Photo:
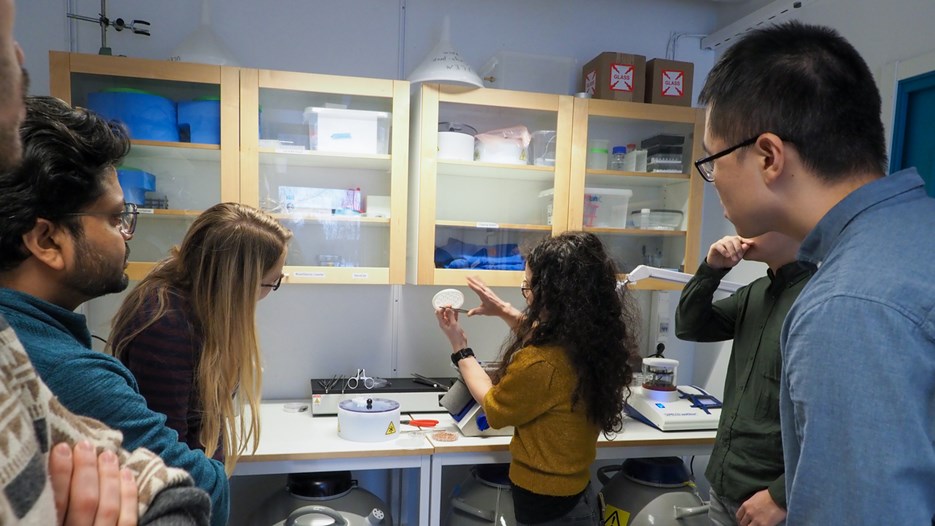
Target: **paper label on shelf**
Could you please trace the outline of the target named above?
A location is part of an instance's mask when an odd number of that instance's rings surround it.
[[[366,273],[360,272],[356,272],[352,274],[352,279],[368,279],[370,274]]]
[[[322,278],[326,277],[326,273],[317,271],[313,272],[303,271],[298,271],[293,273],[293,276],[300,278]]]
[[[490,222],[477,222],[476,224],[476,228],[494,229],[498,229],[499,228],[499,224],[498,223]]]
[[[610,89],[614,91],[629,92],[633,92],[635,66],[631,64],[612,64],[611,68],[610,83]]]
[[[154,214],[154,209],[150,208],[137,208],[137,212],[141,214],[150,214],[150,215]]]

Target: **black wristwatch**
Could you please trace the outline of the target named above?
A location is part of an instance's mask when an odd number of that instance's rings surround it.
[[[451,361],[456,367],[462,359],[475,356],[473,351],[469,346],[464,348],[451,354]]]

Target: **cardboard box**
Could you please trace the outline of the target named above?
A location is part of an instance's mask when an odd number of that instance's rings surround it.
[[[644,102],[646,58],[640,55],[612,52],[603,52],[586,64],[582,70],[583,90],[595,98],[626,101]]]
[[[646,81],[645,102],[649,103],[685,106],[691,106],[692,102],[693,70],[693,63],[677,61],[656,58],[646,62]]]

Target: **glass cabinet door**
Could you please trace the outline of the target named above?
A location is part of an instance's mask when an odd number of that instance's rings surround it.
[[[543,237],[566,228],[571,129],[573,110],[573,97],[489,89],[470,89],[426,83],[416,94],[413,142],[411,224],[417,231],[410,245],[410,257],[418,263],[410,266],[409,281],[421,284],[464,285],[466,276],[478,274],[490,285],[517,285],[522,281],[525,262],[523,254]]]
[[[409,106],[409,83],[402,81],[258,70],[241,70],[242,171],[242,202],[268,211],[294,233],[287,261],[285,283],[358,283],[379,284],[402,283],[405,277],[406,171]]]
[[[239,98],[239,70],[235,68],[104,56],[50,52],[51,93],[75,106],[86,107],[127,126],[132,142],[130,153],[118,169],[118,175],[126,200],[137,204],[140,212],[136,233],[130,241],[130,262],[128,273],[132,279],[140,279],[181,240],[194,218],[203,210],[219,202],[239,200],[238,110]]]
[[[642,264],[693,273],[697,266],[703,181],[692,175],[692,160],[700,157],[704,115],[701,109],[590,99],[575,99],[575,129],[569,202],[569,228],[597,232],[623,274]],[[650,280],[639,281],[639,288],[673,288],[671,284]]]

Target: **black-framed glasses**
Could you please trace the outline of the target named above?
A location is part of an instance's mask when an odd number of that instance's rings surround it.
[[[273,283],[271,284],[262,284],[259,286],[264,287],[271,288],[272,291],[275,291],[279,289],[281,285],[282,281],[284,277],[284,274],[280,274],[279,278]]]
[[[122,235],[129,237],[134,234],[139,213],[137,205],[133,203],[125,203],[123,212],[76,212],[63,214],[63,216],[109,216],[115,221],[119,220],[118,229]]]
[[[521,292],[524,298],[527,297],[528,293],[532,290],[528,285],[527,280],[524,279],[521,283]]]
[[[733,152],[738,149],[749,146],[755,143],[759,136],[758,135],[719,152],[695,161],[694,165],[703,179],[708,182],[714,182],[714,161]]]

